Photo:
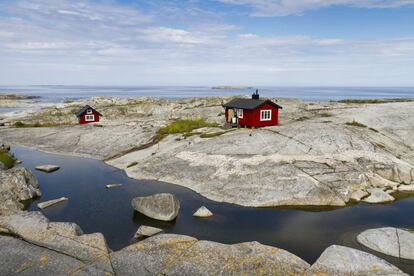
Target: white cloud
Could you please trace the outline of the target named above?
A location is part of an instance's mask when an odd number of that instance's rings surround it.
[[[239,27],[223,22],[217,17],[203,17],[203,11],[192,8],[191,13],[195,15],[192,22],[183,21],[167,24],[161,11],[143,13],[140,8],[105,2],[98,4],[83,0],[58,0],[54,1],[38,0],[19,0],[8,4],[0,3],[0,59],[3,65],[0,69],[0,84],[13,82],[17,84],[28,83],[85,84],[185,84],[198,85],[228,83],[263,84],[274,85],[322,84],[329,81],[335,84],[358,74],[358,82],[365,76],[370,80],[387,81],[391,76],[388,72],[393,68],[394,83],[401,79],[408,81],[413,79],[406,75],[414,73],[411,68],[414,61],[414,38],[385,39],[346,39],[339,37],[316,37],[304,35],[293,35],[276,36],[256,33],[253,29],[248,32]],[[178,16],[179,10],[172,11],[170,6],[168,13]]]
[[[306,11],[319,9],[338,5],[355,7],[366,8],[394,8],[406,6],[414,6],[414,0],[217,0],[223,3],[238,5],[245,5],[253,8],[252,16],[284,16],[297,14],[301,14]]]

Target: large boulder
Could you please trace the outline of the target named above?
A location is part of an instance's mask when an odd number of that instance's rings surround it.
[[[399,258],[414,260],[414,233],[409,232],[401,229],[390,227],[383,227],[385,228],[370,229],[360,233],[357,237],[358,242],[369,248],[373,250],[381,253]]]
[[[0,232],[6,233],[20,238],[31,244],[52,250],[78,260],[84,264],[82,269],[101,271],[96,274],[113,274],[112,268],[109,256],[109,251],[105,239],[101,233],[86,234],[82,235],[81,229],[75,223],[59,223],[55,222],[51,223],[41,212],[22,212],[21,213],[5,216],[0,216]]]
[[[165,234],[161,234],[147,239],[141,242],[136,243],[112,254],[112,263],[116,274],[123,275],[259,275],[303,275],[305,271],[309,268],[309,264],[298,257],[284,250],[254,242],[249,242],[231,245],[227,245],[209,241],[200,241],[191,237],[179,235]]]
[[[180,208],[180,204],[178,199],[172,194],[165,193],[161,193],[145,197],[137,197],[133,199],[131,203],[133,208],[137,211],[147,216],[158,220],[169,221],[174,220],[177,216]]]
[[[17,212],[23,210],[24,206],[21,201],[30,199],[42,195],[39,189],[39,185],[37,180],[30,170],[22,167],[18,167],[7,170],[0,170],[0,214],[9,214]]]
[[[318,259],[307,272],[306,275],[345,275],[349,276],[370,275],[370,276],[377,275],[406,275],[399,269],[385,261],[373,255],[359,250],[337,245],[332,245],[326,249]]]

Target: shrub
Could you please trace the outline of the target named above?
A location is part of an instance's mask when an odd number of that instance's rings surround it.
[[[12,168],[14,165],[16,161],[16,158],[9,153],[8,151],[4,150],[0,150],[0,162],[3,163],[6,168]]]
[[[19,121],[18,121],[14,123],[14,126],[17,128],[25,127],[25,124],[23,122]]]

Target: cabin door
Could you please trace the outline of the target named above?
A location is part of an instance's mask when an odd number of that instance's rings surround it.
[[[233,118],[235,117],[235,113],[234,109],[228,109],[228,115],[227,120],[228,118],[228,123],[232,123]]]

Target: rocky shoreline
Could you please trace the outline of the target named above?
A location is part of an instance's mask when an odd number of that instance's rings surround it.
[[[3,212],[0,216],[0,274],[5,275],[20,273],[27,275],[73,274],[78,275],[233,275],[247,274],[252,275],[392,275],[406,275],[402,271],[385,261],[375,256],[359,250],[337,245],[333,245],[327,248],[313,265],[282,249],[261,244],[257,242],[250,242],[228,245],[215,242],[199,240],[188,236],[169,234],[159,234],[128,246],[114,253],[108,248],[104,236],[100,233],[84,234],[80,227],[74,223],[56,222],[50,222],[41,212],[30,212],[14,210],[10,210],[7,214]]]
[[[240,129],[225,131],[219,128],[201,128],[189,133],[173,134],[157,140],[157,130],[175,120],[185,118],[202,118],[210,123],[222,124],[224,120],[222,105],[229,97],[196,98],[175,100],[148,98],[123,99],[108,97],[98,97],[87,100],[81,100],[49,107],[24,118],[24,122],[55,122],[76,121],[73,112],[83,104],[90,103],[104,115],[100,128],[93,125],[72,125],[53,127],[21,128],[8,127],[0,129],[0,142],[31,147],[46,151],[102,159],[111,165],[125,170],[130,177],[140,179],[153,179],[185,186],[212,200],[254,207],[285,206],[342,206],[354,202],[384,203],[394,200],[393,194],[400,192],[410,193],[414,183],[414,129],[414,102],[382,102],[369,104],[357,102],[304,102],[299,100],[277,99],[278,103],[284,108],[280,116],[281,126],[258,129]]]
[[[227,275],[245,274],[258,275],[406,275],[395,266],[371,254],[351,248],[333,244],[325,250],[312,266],[294,254],[279,248],[263,245],[257,242],[250,242],[228,245],[210,241],[198,240],[189,236],[162,233],[133,244],[115,252],[108,247],[104,236],[100,233],[84,234],[81,228],[74,223],[58,222],[51,222],[40,212],[30,212],[24,211],[20,201],[41,195],[36,179],[29,170],[20,167],[0,171],[0,194],[5,202],[14,203],[3,205],[0,211],[0,275],[8,275],[18,273],[29,275],[71,274],[80,275]],[[410,236],[405,242],[410,246],[414,243]],[[404,247],[410,250],[405,252],[412,252],[412,247]],[[367,237],[364,231],[361,237]],[[387,242],[390,246],[393,242]]]

